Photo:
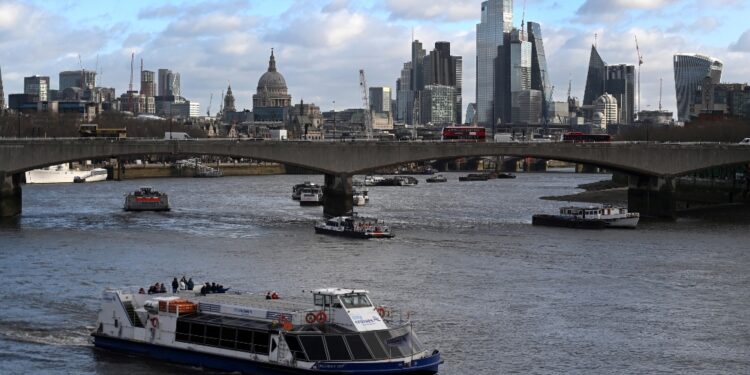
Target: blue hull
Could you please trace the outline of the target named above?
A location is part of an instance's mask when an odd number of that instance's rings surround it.
[[[158,345],[108,337],[94,334],[94,345],[100,348],[148,357],[159,360],[232,372],[257,375],[300,374],[356,374],[360,375],[419,374],[436,374],[441,363],[440,353],[436,352],[429,357],[414,361],[411,367],[404,367],[403,362],[389,363],[366,363],[318,362],[316,370],[303,370],[245,359],[246,360]]]

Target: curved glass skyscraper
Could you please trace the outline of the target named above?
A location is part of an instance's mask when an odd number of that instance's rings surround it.
[[[678,116],[678,121],[684,122],[690,120],[690,107],[693,103],[698,86],[705,77],[710,77],[712,82],[716,84],[720,83],[721,74],[723,67],[723,63],[717,59],[705,55],[695,54],[676,54],[673,59],[674,63],[675,84]]]
[[[490,127],[494,121],[493,106],[493,99],[495,95],[495,60],[498,54],[498,47],[503,45],[504,33],[510,32],[512,28],[512,14],[513,0],[488,0],[481,3],[481,22],[477,24],[476,43],[477,56],[476,75],[476,93],[477,123]]]

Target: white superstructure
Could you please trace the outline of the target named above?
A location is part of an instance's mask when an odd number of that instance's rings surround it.
[[[26,183],[33,184],[68,183],[72,183],[76,177],[83,179],[87,182],[103,181],[107,179],[107,173],[106,169],[100,168],[96,168],[92,170],[71,170],[67,162],[65,163],[25,172]]]

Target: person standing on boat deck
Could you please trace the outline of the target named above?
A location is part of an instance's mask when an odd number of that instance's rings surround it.
[[[271,294],[271,293],[269,290],[266,295],[265,299],[268,300],[272,299]]]
[[[193,283],[192,277],[188,279],[187,284],[187,289],[189,290],[193,290],[194,286],[194,281]]]
[[[167,291],[165,285],[162,283],[161,282],[159,289],[159,293],[167,293]]]
[[[174,277],[172,282],[172,286],[173,294],[176,293],[179,286],[179,283],[176,277]]]

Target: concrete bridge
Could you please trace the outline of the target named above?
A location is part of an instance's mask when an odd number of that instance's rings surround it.
[[[21,212],[21,172],[64,162],[94,159],[133,157],[145,155],[208,155],[238,157],[281,163],[317,171],[325,174],[325,193],[324,212],[329,215],[337,215],[352,209],[352,175],[365,173],[374,169],[417,161],[479,156],[514,156],[558,160],[593,165],[630,174],[629,203],[631,209],[657,216],[673,216],[674,177],[709,168],[750,163],[750,146],[734,144],[704,143],[683,144],[655,143],[476,143],[450,142],[369,142],[256,141],[229,139],[176,140],[77,138],[64,139],[0,139],[0,216],[14,216]]]

